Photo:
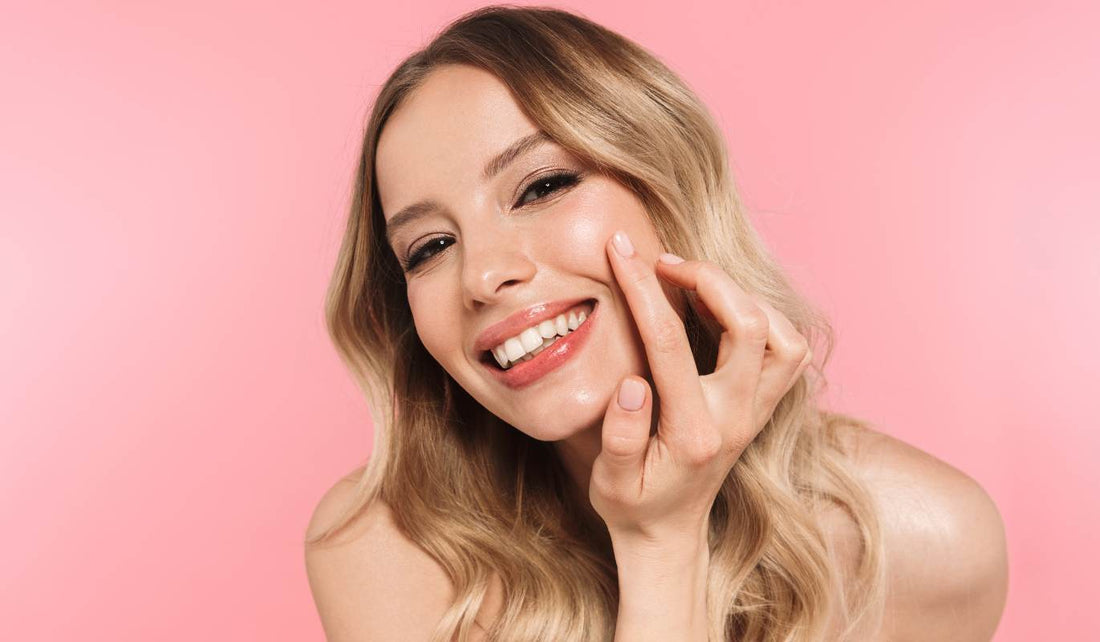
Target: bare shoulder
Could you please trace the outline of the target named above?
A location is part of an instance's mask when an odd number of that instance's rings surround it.
[[[454,597],[451,583],[440,565],[402,533],[394,520],[391,508],[378,499],[360,512],[339,535],[321,544],[306,544],[305,560],[310,586],[327,639],[331,642],[357,641],[379,639],[428,640]],[[307,531],[307,541],[325,531],[339,519],[355,499],[355,481],[361,472],[361,468],[337,482],[321,499],[315,509]]]
[[[857,472],[866,483],[880,511],[885,547],[888,589],[882,640],[934,639],[985,642],[991,639],[1000,619],[1006,599],[1008,569],[1005,533],[1001,515],[991,497],[975,480],[953,466],[913,446],[881,432],[857,428],[846,431],[843,438]]]

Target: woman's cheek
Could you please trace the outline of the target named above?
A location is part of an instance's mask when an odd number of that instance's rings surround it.
[[[446,324],[442,322],[447,315],[440,314],[437,306],[434,312],[428,303],[431,295],[419,287],[411,286],[407,290],[407,296],[413,317],[414,326],[421,342],[432,356],[439,362],[441,354],[438,348],[445,342],[445,336],[440,333],[446,331]]]
[[[545,238],[551,239],[550,250],[569,265],[579,266],[592,261],[594,257],[604,259],[604,244],[611,232],[605,231],[606,223],[606,212],[600,212],[595,203],[588,203],[581,199],[569,216],[554,221],[551,228]]]

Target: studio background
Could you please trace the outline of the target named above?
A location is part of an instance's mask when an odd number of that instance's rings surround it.
[[[368,408],[325,335],[321,305],[344,223],[360,136],[371,98],[392,68],[451,19],[479,5],[459,2],[199,2],[5,3],[0,29],[0,511],[0,637],[16,640],[322,640],[302,561],[302,539],[311,508],[335,480],[367,459],[372,437]],[[1010,587],[997,642],[1092,639],[1100,623],[1095,603],[1100,484],[1097,375],[1100,269],[1097,176],[1100,165],[1100,9],[1091,2],[741,1],[736,2],[560,3],[643,44],[681,75],[709,106],[727,137],[736,181],[758,227],[796,283],[829,314],[839,339],[829,367],[829,403],[962,469],[986,487],[1004,515],[1010,554]]]

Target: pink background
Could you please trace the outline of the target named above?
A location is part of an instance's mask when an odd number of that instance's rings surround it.
[[[368,3],[67,3],[6,5],[0,25],[0,459],[0,623],[6,640],[321,639],[301,560],[302,533],[315,501],[332,482],[366,458],[371,442],[368,410],[324,334],[321,303],[342,228],[362,120],[377,88],[394,65],[446,22],[476,5],[454,2],[392,3],[409,9],[379,9]],[[1090,2],[753,2],[662,2],[643,13],[634,1],[564,4],[644,44],[682,74],[713,110],[727,134],[739,183],[755,220],[797,282],[830,313],[840,340],[831,365],[831,402],[967,472],[986,487],[1005,515],[1011,556],[1009,600],[997,641],[1092,639],[1100,623],[1095,605],[1100,391],[1097,386],[1100,268],[1097,175],[1100,164],[1100,10]]]

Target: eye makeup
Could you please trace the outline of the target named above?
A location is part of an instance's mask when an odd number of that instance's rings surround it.
[[[520,209],[543,201],[553,195],[576,185],[581,181],[583,173],[575,170],[554,170],[529,181],[520,193],[520,197],[514,205],[512,209]],[[407,273],[413,271],[424,262],[439,254],[451,244],[447,241],[453,242],[453,238],[446,235],[433,237],[409,250],[405,258],[401,263],[403,271]],[[532,199],[526,199],[527,195],[536,193],[540,194]]]

